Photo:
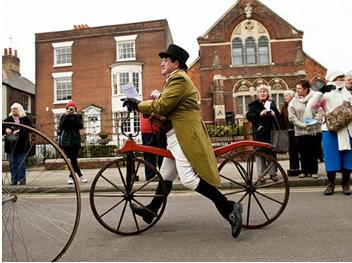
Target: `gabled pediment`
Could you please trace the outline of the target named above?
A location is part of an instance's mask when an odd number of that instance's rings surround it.
[[[230,39],[233,32],[238,33],[239,27],[237,26],[247,20],[250,26],[250,20],[254,21],[263,26],[263,30],[268,30],[271,39],[279,39],[302,38],[303,32],[297,29],[258,0],[238,0],[224,15],[220,17],[218,21],[210,27],[210,29],[200,37],[198,39],[199,44],[206,43],[211,43],[228,42]]]
[[[93,104],[90,105],[80,110],[85,114],[88,115],[91,115],[100,114],[103,109],[102,108],[97,106]]]

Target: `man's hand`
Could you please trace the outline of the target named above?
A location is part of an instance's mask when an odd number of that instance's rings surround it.
[[[7,130],[5,130],[7,135],[11,135],[12,134],[12,130],[8,128],[5,129]]]
[[[129,111],[132,111],[134,109],[138,111],[138,105],[141,101],[137,99],[133,98],[124,98],[126,99],[121,99],[124,101],[122,106],[125,107],[127,107]]]

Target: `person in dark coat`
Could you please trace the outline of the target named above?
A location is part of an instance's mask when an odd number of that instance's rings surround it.
[[[4,125],[3,127],[2,134],[5,135],[5,151],[8,156],[10,166],[11,178],[11,184],[15,186],[18,182],[21,186],[26,184],[26,162],[27,154],[26,154],[30,144],[29,137],[29,130],[21,128],[19,130],[17,126]],[[11,122],[26,125],[32,127],[32,123],[26,114],[21,104],[15,102],[11,107],[11,111],[8,117],[3,122]]]
[[[280,114],[276,106],[274,101],[271,100],[271,86],[261,85],[257,89],[257,99],[248,105],[248,111],[246,115],[247,120],[251,122],[252,126],[252,132],[254,140],[264,142],[271,143],[271,131],[275,128],[274,126],[276,122],[275,118],[280,119]],[[269,164],[265,163],[265,159],[256,155],[257,173],[260,177],[266,169]],[[272,166],[268,171],[270,178],[274,181],[279,181],[276,173],[276,167]],[[270,150],[262,150],[269,154],[276,157],[274,153]],[[264,182],[265,181],[265,177],[261,177],[261,181]]]
[[[288,111],[288,106],[290,101],[294,98],[295,94],[295,92],[291,90],[286,90],[284,93],[284,102],[285,102],[281,109],[281,128],[288,131],[289,141],[289,169],[287,172],[288,176],[297,176],[301,173],[299,163],[299,156],[297,146],[295,141],[295,137],[294,126],[289,120]]]
[[[58,132],[59,138],[60,136],[59,143],[60,147],[64,150],[65,154],[67,155],[71,162],[72,166],[79,177],[82,183],[87,183],[87,180],[82,174],[77,161],[79,149],[81,148],[81,136],[79,130],[83,128],[82,117],[81,115],[77,114],[77,107],[74,101],[70,101],[66,106],[66,112],[61,116],[59,124]],[[68,184],[73,184],[73,175],[70,174],[68,180]]]

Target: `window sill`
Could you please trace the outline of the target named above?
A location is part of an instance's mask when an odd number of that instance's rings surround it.
[[[72,63],[69,63],[65,64],[54,64],[53,66],[54,68],[61,67],[68,67],[72,66]]]
[[[270,63],[266,64],[250,64],[234,65],[230,65],[230,68],[236,68],[251,67],[255,67],[268,66],[276,65],[273,63]]]
[[[55,101],[54,100],[53,105],[66,104],[71,100],[64,100],[62,101]]]

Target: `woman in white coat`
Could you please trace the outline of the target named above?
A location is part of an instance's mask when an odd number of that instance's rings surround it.
[[[344,195],[351,195],[350,186],[350,174],[352,170],[352,121],[349,124],[336,132],[330,131],[327,128],[325,123],[322,128],[323,134],[323,144],[326,170],[328,179],[328,185],[323,195],[330,195],[334,194],[336,176],[336,172],[342,172],[342,188]],[[334,86],[331,91],[325,93],[317,92],[316,98],[320,101],[319,106],[321,106],[326,113],[329,113],[339,106],[345,101],[348,101],[352,103],[352,94],[346,89],[344,81],[344,72],[335,70],[327,73],[326,80]]]

